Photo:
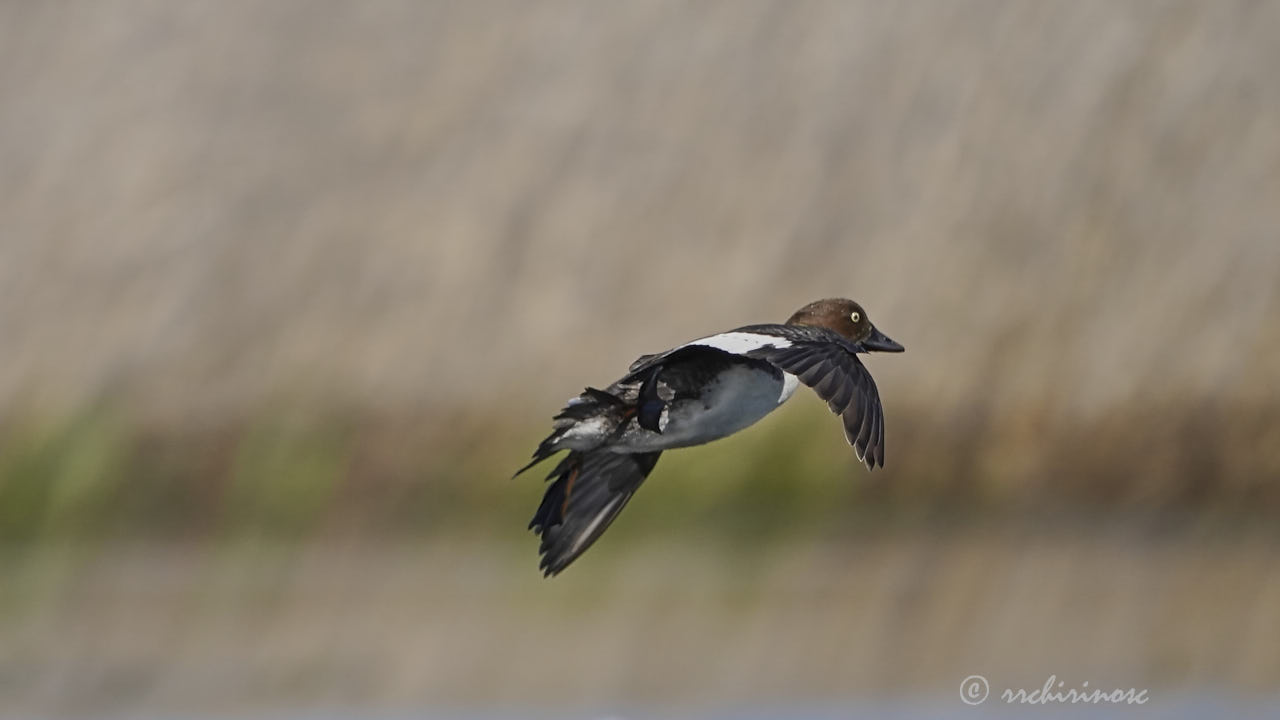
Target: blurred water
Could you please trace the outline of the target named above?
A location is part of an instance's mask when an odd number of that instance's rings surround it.
[[[1063,706],[1055,705],[1013,706],[994,701],[971,707],[956,700],[950,703],[930,698],[907,698],[839,704],[812,704],[803,702],[715,708],[592,710],[553,710],[535,707],[492,709],[427,707],[393,712],[374,712],[328,708],[316,708],[305,712],[259,713],[252,715],[188,715],[182,714],[143,716],[137,720],[239,720],[247,716],[263,720],[857,720],[952,720],[956,718],[1026,718],[1038,720],[1131,720],[1145,718],[1159,718],[1163,720],[1208,720],[1216,718],[1232,718],[1236,720],[1269,719],[1280,717],[1280,697],[1243,697],[1210,693],[1196,694],[1179,693],[1141,706]]]
[[[972,710],[958,696],[961,680],[977,672],[991,679],[985,711],[998,710],[1001,688],[1039,688],[1051,673],[1072,686],[1150,688],[1149,714],[1194,718],[1205,707],[1274,708],[1280,665],[1280,577],[1258,569],[1273,567],[1278,547],[1270,536],[1131,538],[1112,532],[1060,537],[981,531],[875,536],[826,543],[793,541],[743,554],[699,543],[606,543],[561,577],[545,581],[534,568],[532,548],[448,538],[411,547],[326,545],[272,552],[260,545],[185,552],[148,547],[48,557],[37,563],[5,555],[6,581],[0,588],[0,714],[16,717],[99,715],[129,708],[132,716],[163,716],[185,708],[193,718],[276,709],[282,717],[364,717],[403,707],[438,717],[582,717],[607,711],[620,717],[832,717],[893,711],[903,717],[948,716]],[[1054,706],[1010,709],[1050,713]]]

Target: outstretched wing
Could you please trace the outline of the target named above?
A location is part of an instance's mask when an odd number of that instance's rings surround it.
[[[547,576],[556,575],[587,549],[609,526],[656,464],[661,452],[625,454],[597,450],[588,452],[572,451],[564,457],[548,477],[556,480],[548,487],[541,504],[528,526],[542,537],[539,550],[541,557],[540,567]]]
[[[855,348],[838,336],[822,328],[797,328],[784,338],[785,346],[762,347],[744,354],[766,360],[783,371],[793,374],[804,384],[812,388],[841,419],[847,440],[854,448],[859,459],[870,469],[884,464],[884,427],[883,412],[877,388],[870,374],[855,355]]]

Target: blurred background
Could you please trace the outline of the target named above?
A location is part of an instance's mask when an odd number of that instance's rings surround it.
[[[0,715],[15,717],[749,717],[956,716],[963,677],[987,676],[995,714],[1001,688],[1039,688],[1051,674],[1073,687],[1148,688],[1150,717],[1280,714],[1280,27],[1280,2],[708,2],[113,1],[0,3]],[[868,475],[821,402],[807,391],[755,427],[723,442],[667,455],[613,528],[560,578],[543,580],[527,523],[543,492],[539,472],[511,480],[568,396],[614,379],[634,357],[741,324],[780,321],[809,299],[852,296],[907,353],[867,358],[886,408],[887,467]]]

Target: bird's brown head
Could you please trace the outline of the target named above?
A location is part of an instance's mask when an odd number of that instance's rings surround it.
[[[788,319],[786,324],[815,326],[827,328],[841,335],[867,351],[902,352],[905,348],[886,336],[873,325],[860,305],[852,300],[840,298],[830,298],[812,302],[799,309]]]

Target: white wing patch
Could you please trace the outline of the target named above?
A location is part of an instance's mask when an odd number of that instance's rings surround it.
[[[690,342],[681,347],[696,346],[710,347],[734,354],[743,354],[767,346],[782,348],[790,347],[792,343],[786,339],[769,335],[744,332],[726,332]]]

